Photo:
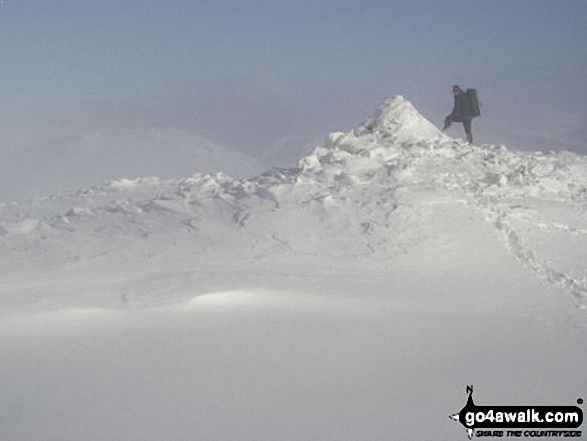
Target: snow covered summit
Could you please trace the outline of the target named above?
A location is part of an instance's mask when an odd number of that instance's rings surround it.
[[[398,94],[383,103],[378,109],[375,114],[355,130],[354,133],[359,136],[377,132],[383,137],[391,137],[394,141],[399,143],[418,140],[430,140],[442,136],[442,132],[426,119],[415,109],[411,103]]]
[[[11,204],[0,207],[0,402],[1,440],[77,441],[191,439],[206,440],[411,440],[466,439],[464,427],[446,417],[465,405],[465,385],[473,383],[478,396],[496,396],[494,403],[572,404],[585,394],[587,322],[584,305],[587,295],[587,160],[574,154],[521,153],[494,146],[471,146],[441,134],[401,97],[387,101],[366,122],[348,133],[336,133],[291,169],[272,169],[252,179],[236,180],[221,174],[166,180],[155,178],[123,179],[66,196],[45,197],[28,204]]]
[[[8,205],[0,210],[0,256],[5,268],[55,267],[70,263],[91,265],[93,261],[108,262],[110,256],[132,253],[156,255],[175,253],[180,243],[191,259],[251,259],[292,258],[298,262],[324,259],[349,263],[349,259],[368,260],[368,265],[386,265],[407,252],[427,254],[425,245],[451,235],[454,231],[430,232],[430,221],[454,205],[465,216],[478,216],[497,233],[496,239],[524,266],[582,299],[587,291],[586,273],[576,256],[552,255],[555,242],[570,240],[587,248],[587,165],[585,158],[568,153],[548,154],[514,152],[498,146],[470,146],[443,134],[400,95],[385,101],[370,118],[351,132],[330,134],[329,143],[301,159],[297,168],[270,170],[252,179],[235,180],[222,174],[196,176],[180,180],[141,179],[116,181],[68,196],[45,197],[30,204]],[[440,265],[456,265],[449,256]]]
[[[447,139],[443,133],[415,109],[412,104],[400,95],[397,95],[384,101],[372,116],[354,130],[346,134],[341,132],[331,133],[329,139],[333,145],[343,146],[352,149],[352,145],[356,143],[358,137],[364,146],[368,140],[373,147],[382,142],[400,144],[423,142],[431,142],[441,139]]]

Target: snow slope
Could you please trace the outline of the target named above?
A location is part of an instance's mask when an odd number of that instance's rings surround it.
[[[8,148],[10,140],[4,142],[0,167],[0,201],[27,200],[42,192],[58,193],[64,189],[78,188],[118,177],[132,177],[155,176],[163,177],[186,176],[197,171],[203,173],[222,171],[236,177],[247,177],[256,175],[265,168],[259,160],[233,149],[217,144],[202,136],[181,129],[133,127],[124,129],[124,123],[112,115],[112,126],[106,123],[104,127],[74,129],[64,140],[56,132],[54,137],[47,137],[46,129],[39,131],[22,129],[28,139],[15,139],[14,144],[23,148]]]
[[[587,160],[571,153],[544,154],[511,151],[501,146],[471,146],[443,134],[399,95],[383,103],[374,115],[350,133],[334,133],[293,169],[272,169],[252,179],[234,180],[220,173],[167,181],[155,178],[116,181],[68,196],[50,196],[25,204],[5,204],[0,211],[0,350],[5,358],[0,375],[0,439],[93,439],[311,440],[464,439],[461,426],[445,417],[464,406],[464,384],[475,383],[479,402],[557,404],[566,405],[585,395],[587,262]]]

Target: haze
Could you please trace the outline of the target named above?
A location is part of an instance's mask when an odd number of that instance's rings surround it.
[[[266,167],[292,165],[331,131],[349,130],[385,98],[399,92],[438,126],[452,107],[450,86],[477,87],[482,103],[482,117],[474,121],[475,141],[531,150],[567,150],[586,153],[587,52],[585,48],[587,4],[583,0],[553,1],[410,1],[301,0],[294,2],[253,0],[245,2],[226,0],[204,1],[105,0],[100,2],[7,0],[0,8],[0,119],[0,201],[17,200],[59,192],[67,193],[108,180],[141,176],[182,177],[198,172],[223,171],[235,177],[251,176]],[[461,136],[462,127],[454,126],[451,135]]]

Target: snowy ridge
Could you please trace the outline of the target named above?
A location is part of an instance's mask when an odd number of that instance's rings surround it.
[[[68,196],[54,196],[38,199],[28,204],[8,204],[0,208],[0,257],[5,268],[63,265],[69,263],[90,261],[124,249],[145,247],[152,253],[180,245],[195,256],[209,256],[230,251],[236,256],[262,259],[293,254],[332,259],[343,257],[368,258],[391,266],[396,256],[416,250],[433,239],[421,220],[445,204],[457,204],[490,223],[514,257],[539,277],[565,289],[581,301],[587,296],[587,271],[581,263],[587,261],[587,161],[582,157],[568,153],[548,154],[509,151],[504,146],[471,146],[443,134],[400,95],[384,102],[371,118],[350,133],[331,133],[328,143],[301,160],[296,168],[270,170],[255,178],[236,180],[222,174],[202,175],[176,180],[149,178],[115,181]],[[568,241],[583,243],[584,255],[565,255],[563,244]]]
[[[113,181],[70,195],[53,195],[26,203],[0,206],[0,386],[5,398],[0,402],[1,440],[78,441],[82,432],[86,441],[186,439],[250,440],[430,440],[466,438],[464,427],[446,417],[466,404],[465,384],[474,383],[481,402],[571,404],[584,395],[587,325],[585,312],[587,243],[587,160],[574,154],[518,153],[499,146],[471,146],[440,133],[401,96],[386,101],[371,118],[350,133],[336,133],[293,168],[270,170],[252,179],[236,180],[220,173],[167,180],[152,178]]]

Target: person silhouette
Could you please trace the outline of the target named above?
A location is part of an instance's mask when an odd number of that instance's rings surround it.
[[[462,122],[464,127],[468,143],[472,144],[473,140],[472,129],[472,119],[473,119],[471,107],[466,94],[458,85],[454,85],[452,89],[454,97],[454,106],[452,112],[446,117],[442,131],[446,131],[450,127],[453,122]]]

